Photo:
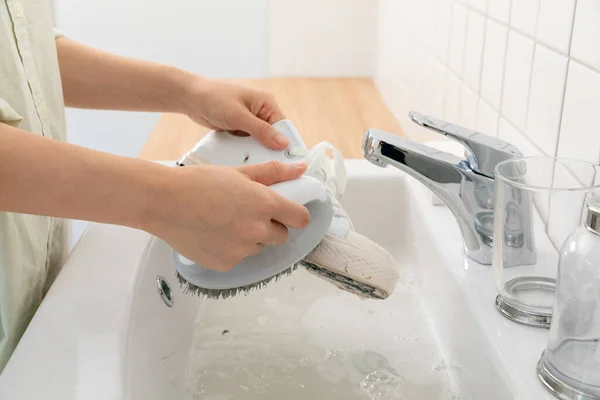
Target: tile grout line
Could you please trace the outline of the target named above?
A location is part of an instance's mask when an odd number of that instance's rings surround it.
[[[579,0],[576,0],[573,6],[574,7],[571,25],[569,41],[567,52],[568,56],[567,67],[565,70],[565,77],[563,87],[562,99],[560,108],[559,113],[559,117],[558,132],[556,141],[555,146],[554,156],[557,157],[561,134],[562,126],[562,122],[565,102],[568,76],[571,64],[571,50],[575,20]],[[548,201],[548,215],[546,223],[546,232],[548,235],[549,223],[549,218],[552,202],[552,197],[550,197]],[[554,163],[552,170],[551,177],[553,184],[555,177],[556,169],[556,165]]]
[[[518,133],[533,147],[537,150],[540,154],[545,155],[545,152],[540,148],[538,144],[533,141],[520,129],[517,126],[511,119],[506,116],[499,114],[499,120],[503,119],[509,124],[510,124],[513,129]],[[523,155],[526,157],[529,155]]]
[[[459,94],[459,114],[457,118],[462,125],[463,114],[463,110],[462,103],[463,96],[464,86],[469,86],[463,80],[462,78],[464,74],[464,69],[465,67],[467,36],[469,24],[469,12],[470,10],[469,5],[465,5],[466,15],[466,22],[464,31],[462,41],[463,52],[461,65],[460,69],[461,71],[459,80],[461,83]]]
[[[470,11],[469,6],[465,7],[466,11],[466,14],[465,27],[462,40],[463,42],[463,52],[461,65],[460,70],[460,76],[462,77],[465,73],[465,65],[467,49],[466,47],[467,45],[467,39],[469,27],[470,17]]]
[[[448,38],[445,51],[446,60],[443,64],[446,69],[446,74],[444,84],[444,95],[443,116],[446,120],[447,106],[447,97],[448,99],[447,87],[449,79],[449,74],[455,73],[450,67],[448,58],[450,50],[451,44],[452,32],[454,20],[453,22],[453,13],[454,1],[448,0],[450,7],[449,6],[450,14],[448,32]]]
[[[443,79],[442,88],[443,97],[441,109],[441,115],[438,117],[442,118],[445,116],[446,108],[446,93],[447,77],[448,75],[447,70],[447,66],[439,55],[437,46],[433,44],[432,55],[433,53],[434,62],[438,62],[444,69],[444,75]],[[434,42],[436,42],[438,38],[438,30],[439,24],[437,18],[439,14],[436,14],[436,21],[435,19],[436,26],[434,32]],[[448,43],[444,51],[447,56],[448,51],[449,43]],[[451,18],[449,24],[449,29],[451,29],[452,21]],[[438,0],[438,7],[440,2],[441,1],[449,1],[447,0]]]
[[[479,61],[479,74],[476,93],[478,101],[477,102],[477,108],[475,122],[475,128],[477,128],[479,124],[479,117],[480,101],[483,97],[481,93],[482,74],[484,53],[485,43],[486,45],[487,29],[488,19],[484,16],[483,36],[482,38],[481,53]],[[489,0],[486,4],[486,10],[487,12],[487,7],[489,3]]]
[[[505,47],[504,52],[503,67],[501,79],[500,97],[499,102],[499,106],[497,111],[499,116],[497,123],[496,132],[496,136],[499,137],[500,135],[500,121],[503,115],[502,112],[504,96],[504,83],[506,71],[507,57],[508,52],[509,40],[510,29],[507,29],[505,36]],[[512,10],[512,0],[509,0],[509,20]]]
[[[533,69],[537,52],[537,40],[535,40],[533,46],[533,53],[531,57],[530,64],[529,82],[526,96],[527,96],[525,108],[524,134],[524,135],[532,141],[530,137],[528,132],[529,118],[529,110],[530,104],[532,83],[533,77]],[[537,8],[535,26],[536,38],[539,21],[539,14],[540,0],[537,0]],[[544,150],[542,153],[543,154],[547,153]]]
[[[488,18],[486,15],[483,15],[484,21],[484,28],[482,42],[481,50],[479,74],[477,94],[479,98],[482,98],[481,90],[482,78],[484,55],[484,51],[486,43],[487,36]],[[485,14],[487,14],[489,7],[489,0],[487,0],[485,8]],[[477,10],[472,10],[475,11]]]
[[[592,66],[578,58],[568,55],[570,56],[567,56],[569,59],[579,64],[584,67],[597,74],[600,74],[600,69],[599,69],[596,67]]]
[[[545,154],[539,146],[534,142],[523,132],[516,126],[514,122],[505,116],[500,115],[499,120],[503,119],[504,120],[509,124],[512,129],[516,132],[530,145],[537,151],[541,154],[543,155]],[[529,156],[525,154],[524,157],[529,157]]]
[[[576,0],[573,6],[574,8],[572,17],[570,34],[568,47],[567,50],[568,55],[567,66],[565,70],[565,74],[563,88],[562,98],[561,105],[559,111],[559,117],[558,132],[554,152],[554,156],[558,156],[558,149],[561,135],[563,114],[564,110],[568,77],[568,75],[572,61],[570,56],[573,37],[573,32],[574,28],[575,18],[577,11],[578,0]],[[554,170],[553,173],[554,176]]]

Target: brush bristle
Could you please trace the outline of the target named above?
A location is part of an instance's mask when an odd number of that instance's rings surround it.
[[[225,299],[236,296],[241,293],[248,295],[250,291],[264,288],[267,285],[273,280],[278,281],[281,277],[290,275],[298,268],[299,264],[298,262],[289,268],[271,277],[256,283],[249,285],[236,288],[222,289],[208,289],[197,286],[189,282],[177,272],[177,277],[184,293],[205,297],[211,299]]]

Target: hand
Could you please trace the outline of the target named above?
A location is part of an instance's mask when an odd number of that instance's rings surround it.
[[[185,102],[186,106],[185,112],[193,121],[208,128],[218,130],[241,131],[249,134],[256,138],[265,146],[271,149],[278,150],[285,148],[288,144],[288,139],[276,131],[271,125],[285,118],[275,100],[271,94],[234,84],[199,77],[195,77],[187,93]]]
[[[265,245],[281,245],[287,240],[287,227],[302,228],[309,223],[309,213],[306,208],[281,196],[266,186],[278,182],[299,178],[306,169],[306,164],[284,164],[277,161],[235,168],[210,165],[201,165],[173,168],[173,174],[161,195],[155,197],[155,205],[151,224],[144,229],[166,241],[180,254],[206,268],[221,271],[229,271],[244,258],[259,253]]]

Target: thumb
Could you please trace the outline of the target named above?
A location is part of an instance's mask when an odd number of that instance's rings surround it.
[[[289,164],[274,161],[269,162],[239,167],[239,171],[247,176],[254,181],[262,184],[268,186],[278,182],[286,181],[298,178],[306,171],[307,166],[304,162]]]
[[[250,112],[245,112],[240,121],[240,129],[248,133],[268,148],[275,150],[279,150],[284,148],[289,144],[289,140],[285,136],[281,134],[269,123],[257,117]]]

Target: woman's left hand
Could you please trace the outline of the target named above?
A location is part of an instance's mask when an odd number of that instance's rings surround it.
[[[287,138],[276,131],[271,124],[281,120],[285,118],[273,96],[267,92],[257,90],[239,85],[201,77],[197,77],[188,88],[185,101],[186,107],[184,111],[193,121],[208,128],[217,130],[240,131],[251,135],[260,141],[265,146],[271,149],[278,150],[285,148],[289,142]]]

